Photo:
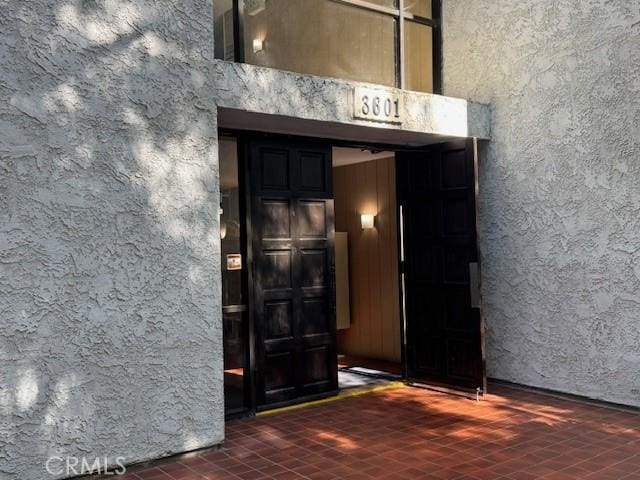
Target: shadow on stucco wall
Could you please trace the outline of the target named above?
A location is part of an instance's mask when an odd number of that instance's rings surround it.
[[[212,58],[212,21],[209,1],[113,1],[13,2],[0,2],[0,57],[4,66],[0,78],[0,335],[0,477],[12,480],[52,478],[45,470],[45,461],[52,456],[125,458],[126,463],[219,443],[223,437],[222,347],[219,281],[218,187],[216,116],[208,85]]]

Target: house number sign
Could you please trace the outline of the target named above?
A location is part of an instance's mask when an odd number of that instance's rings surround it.
[[[353,118],[369,120],[387,123],[400,124],[402,123],[404,115],[402,98],[397,94],[387,90],[363,87],[355,87],[354,92],[354,105]]]

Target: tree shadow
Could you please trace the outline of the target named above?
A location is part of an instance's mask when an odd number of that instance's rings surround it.
[[[219,204],[216,109],[211,86],[213,22],[208,2],[107,2],[87,0],[68,0],[51,4],[1,1],[0,23],[4,68],[0,82],[0,217],[0,310],[1,314],[0,429],[0,477],[9,479],[65,477],[66,473],[48,475],[44,464],[49,457],[124,458],[125,464],[218,443],[223,439],[222,349],[218,215]]]

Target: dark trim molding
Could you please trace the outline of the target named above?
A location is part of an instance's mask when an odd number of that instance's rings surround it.
[[[433,37],[432,44],[433,66],[433,89],[435,94],[443,95],[443,71],[442,28],[442,0],[432,0],[432,15],[436,21],[432,28],[432,33]]]

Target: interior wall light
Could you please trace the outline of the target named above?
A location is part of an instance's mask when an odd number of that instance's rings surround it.
[[[220,232],[220,237],[221,239],[225,239],[227,232],[227,225],[225,220],[223,219],[224,211],[223,207],[221,202],[219,209],[219,216],[220,222],[219,226]]]
[[[263,50],[264,48],[264,42],[262,39],[256,38],[254,39],[253,40],[253,52],[256,53],[257,53]]]
[[[373,214],[361,214],[361,223],[362,229],[371,229],[375,227],[375,215]]]

